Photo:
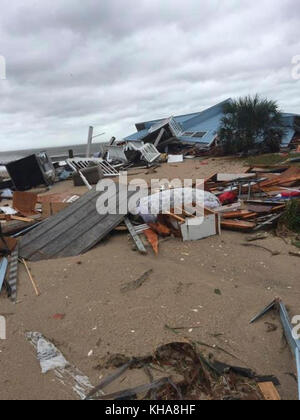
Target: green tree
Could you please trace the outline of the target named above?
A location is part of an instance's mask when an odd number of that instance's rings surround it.
[[[225,104],[223,109],[224,113],[218,135],[222,146],[226,154],[242,153],[247,153],[251,150],[256,150],[261,153],[276,152],[280,150],[280,146],[284,131],[280,110],[278,105],[274,100],[262,99],[257,95],[253,97],[249,96],[233,100]]]

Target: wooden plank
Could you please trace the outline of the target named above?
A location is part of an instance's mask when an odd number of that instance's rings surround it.
[[[279,401],[282,399],[281,398],[277,390],[272,382],[266,382],[262,383],[258,383],[258,386],[265,400],[270,401]]]
[[[133,226],[128,218],[126,217],[124,221],[132,238],[134,241],[140,253],[144,255],[147,254],[147,251],[139,236],[136,232]]]
[[[11,217],[10,215],[11,220],[13,220],[29,223],[34,222],[34,219],[25,217],[21,217],[12,215]]]
[[[169,216],[175,220],[181,223],[185,223],[185,219],[184,219],[181,217],[173,213],[166,211],[163,213]]]
[[[282,186],[286,184],[289,184],[293,182],[298,181],[300,180],[300,168],[294,167],[292,167],[280,175],[278,176],[272,177],[271,179],[264,181],[260,183],[256,186],[254,186],[254,189],[262,189],[265,187],[278,186]]]
[[[222,215],[223,219],[232,219],[241,218],[245,216],[247,216],[252,213],[247,210],[238,210],[236,211],[225,213]]]
[[[251,212],[248,214],[246,214],[242,216],[242,219],[244,220],[253,219],[251,218],[255,218],[259,215],[258,214],[254,212],[252,214]]]
[[[252,229],[256,227],[256,223],[252,222],[242,221],[228,220],[224,220],[221,222],[221,226],[223,229],[236,230],[247,231]]]
[[[31,218],[35,220],[32,222],[27,222],[15,221],[13,220],[9,222],[2,224],[2,233],[5,235],[10,235],[17,232],[29,227],[37,223],[41,219],[41,215],[38,215]]]
[[[271,213],[273,213],[279,211],[284,210],[286,206],[286,204],[281,204],[283,205],[274,206],[276,207],[272,208]]]

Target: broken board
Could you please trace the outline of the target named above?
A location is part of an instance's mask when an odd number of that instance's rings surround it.
[[[259,383],[258,385],[260,390],[263,395],[265,400],[270,401],[277,401],[281,400],[281,398],[277,390],[272,382],[267,382],[263,383]]]
[[[237,220],[223,220],[221,223],[221,227],[224,229],[242,231],[248,231],[255,228],[256,227],[256,223],[252,222]]]

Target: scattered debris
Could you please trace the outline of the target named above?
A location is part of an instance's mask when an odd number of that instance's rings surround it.
[[[148,241],[157,256],[159,252],[159,244],[168,239],[187,241],[196,241],[221,234],[221,229],[252,233],[242,245],[262,249],[275,256],[281,253],[255,243],[271,236],[263,230],[282,225],[297,233],[300,228],[300,168],[293,166],[266,166],[246,168],[244,173],[217,173],[205,180],[204,191],[194,184],[192,188],[176,188],[170,185],[159,186],[151,196],[147,190],[138,203],[132,216],[129,211],[125,214],[104,214],[98,211],[99,201],[106,195],[91,187],[101,179],[110,177],[115,179],[116,190],[113,197],[117,203],[121,197],[118,176],[126,169],[140,170],[149,175],[156,173],[161,163],[175,164],[207,154],[217,145],[215,132],[207,129],[185,131],[175,116],[155,122],[138,124],[135,139],[129,137],[119,142],[115,139],[102,147],[98,157],[72,157],[54,165],[46,153],[37,154],[6,165],[10,179],[1,182],[0,201],[0,290],[5,287],[12,302],[17,301],[18,261],[23,263],[36,295],[41,294],[26,262],[82,255],[112,233],[121,235],[128,231],[140,254],[147,255]],[[83,399],[103,399],[138,398],[162,400],[171,399],[255,399],[280,400],[274,378],[259,378],[249,369],[226,365],[203,355],[199,347],[219,351],[232,358],[239,359],[233,354],[219,346],[198,341],[192,342],[187,336],[184,343],[172,343],[158,348],[154,354],[139,358],[120,358],[118,370],[94,388],[86,377],[66,360],[59,350],[39,333],[28,333],[27,337],[36,348],[43,374],[53,370],[61,382],[70,386]],[[255,321],[272,308],[278,308],[285,333],[297,363],[300,399],[300,344],[293,336],[287,311],[280,299],[276,300],[250,322]],[[149,383],[104,396],[103,389],[125,373],[143,368]],[[47,190],[53,183],[71,178],[75,185],[84,185],[90,190],[83,195],[69,192],[51,194],[44,190],[27,192],[31,188],[46,184]],[[121,286],[121,294],[132,292],[140,288],[151,276],[154,269],[150,269],[135,280]],[[188,327],[172,327],[165,325],[166,329],[178,335],[185,331],[191,336],[200,325]],[[277,325],[265,322],[268,333],[276,331]],[[186,253],[179,253],[179,259],[184,262],[191,253],[189,249]],[[129,193],[119,205],[128,204],[133,193]],[[58,313],[51,317],[55,320],[63,320],[66,315]],[[189,195],[190,206],[182,205],[183,201]],[[221,289],[212,289],[216,295],[222,296]],[[300,248],[297,237],[291,244]],[[288,252],[292,256],[300,256],[300,252]],[[214,111],[218,117],[221,110],[217,107]],[[199,165],[207,165],[209,161],[203,160]],[[191,118],[196,121],[201,115],[195,115]],[[92,349],[87,357],[95,356]],[[202,210],[203,218],[198,215],[198,210]],[[202,200],[202,209],[197,203]]]
[[[119,355],[117,365],[115,358],[110,357],[110,361],[105,361],[105,368],[117,368],[116,372],[106,378],[88,395],[87,399],[102,400],[136,399],[155,400],[260,400],[264,398],[258,386],[259,378],[250,370],[232,367],[207,358],[200,352],[196,345],[185,342],[173,342],[160,347],[151,355],[130,358]],[[143,369],[147,376],[151,378],[151,383],[105,395],[98,395],[109,385],[125,373],[129,374],[136,369]],[[163,377],[157,376],[163,370]]]

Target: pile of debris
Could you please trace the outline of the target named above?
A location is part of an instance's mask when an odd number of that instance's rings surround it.
[[[243,231],[255,231],[272,226],[282,217],[286,209],[287,204],[290,200],[294,200],[300,199],[300,168],[296,167],[275,167],[265,166],[258,168],[249,168],[246,173],[240,174],[216,174],[209,178],[205,182],[205,190],[215,194],[222,203],[222,207],[216,210],[222,215],[221,227],[225,229]]]
[[[153,354],[142,357],[127,357],[123,355],[111,355],[103,360],[97,368],[102,371],[110,369],[117,369],[88,394],[86,399],[101,400],[133,400],[137,399],[152,400],[248,400],[281,399],[274,385],[279,385],[278,380],[272,376],[268,377],[259,377],[251,370],[246,368],[228,365],[215,360],[212,355],[207,358],[196,343],[182,342],[173,342],[159,347]],[[130,377],[130,371],[143,370],[149,382],[133,388],[125,389],[109,394],[104,394],[104,389],[126,373]]]
[[[181,341],[174,342],[158,347],[154,353],[141,357],[130,357],[120,354],[105,356],[95,368],[105,376],[106,372],[114,371],[109,374],[94,388],[90,379],[74,365],[70,363],[53,343],[38,332],[28,332],[26,337],[36,350],[42,373],[45,374],[51,371],[62,385],[70,388],[82,400],[154,400],[158,401],[187,400],[281,400],[280,396],[276,388],[280,384],[277,378],[273,376],[259,376],[253,371],[247,368],[225,364],[216,360],[212,354],[206,356],[200,348],[200,343]],[[126,379],[136,381],[134,374],[139,371],[144,372],[147,383],[111,393],[106,393],[106,388],[113,385],[118,379],[121,383]],[[134,378],[130,378],[132,373]]]
[[[106,177],[118,179],[119,171],[142,163],[147,167],[158,164],[162,157],[155,145],[149,143],[133,144],[126,142],[116,145],[112,143],[103,149],[103,157],[85,158],[70,158],[53,166],[47,154],[41,153],[6,165],[10,179],[5,179],[0,186],[0,293],[4,285],[12,302],[17,302],[18,264],[24,265],[36,295],[40,296],[40,291],[27,262],[82,255],[116,230],[129,232],[136,250],[143,254],[148,254],[147,247],[151,247],[154,253],[158,255],[160,241],[172,236],[183,241],[196,241],[215,235],[221,235],[222,229],[252,232],[274,226],[285,214],[288,203],[297,202],[300,197],[300,167],[276,166],[251,167],[241,174],[215,174],[205,180],[204,190],[195,185],[190,188],[159,187],[156,193],[147,189],[134,209],[129,208],[130,199],[134,193],[128,191],[125,197],[120,192],[120,185],[115,181],[115,191],[109,194],[119,208],[128,209],[125,213],[120,212],[103,214],[97,211],[97,204],[103,197],[107,199],[104,193],[91,186]],[[151,382],[133,389],[128,389],[105,397],[105,399],[136,398],[141,394],[145,397],[161,400],[170,399],[263,399],[262,391],[271,387],[272,394],[276,393],[270,384],[264,388],[258,385],[259,379],[253,372],[242,368],[229,366],[204,357],[195,343],[172,343],[157,349],[154,355],[141,358],[122,359],[123,363],[119,370],[105,380],[89,394],[88,398],[101,399],[102,389],[126,371],[143,368]],[[62,193],[52,194],[48,192],[52,184],[72,177],[75,186],[85,184],[89,191],[83,194]],[[135,282],[124,286],[122,293],[139,288],[147,279],[151,272],[147,272]],[[155,378],[151,369],[166,367],[171,370],[167,376]],[[181,156],[169,156],[169,162],[181,161]],[[43,190],[31,191],[42,185],[46,186]],[[36,343],[43,339],[39,336]]]

